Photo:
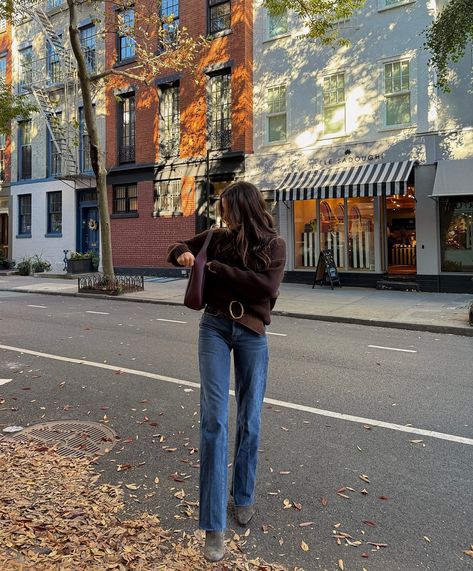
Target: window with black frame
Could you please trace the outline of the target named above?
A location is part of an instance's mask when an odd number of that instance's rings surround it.
[[[48,192],[47,195],[47,233],[50,235],[60,235],[62,232],[62,191],[55,191],[53,192]]]
[[[18,179],[20,180],[31,179],[32,175],[32,149],[31,142],[32,144],[31,127],[31,120],[19,122],[18,127]]]
[[[180,116],[179,93],[179,84],[176,84],[162,89],[159,103],[160,123],[160,156],[167,157],[175,156],[179,154],[180,133]]]
[[[136,43],[134,38],[135,12],[133,7],[120,11],[117,16],[118,18],[117,43],[118,61],[120,62],[133,59],[135,56]]]
[[[138,212],[137,203],[138,198],[137,195],[137,184],[131,184],[129,185],[118,185],[113,187],[113,214],[132,214]]]
[[[163,35],[163,42],[172,43],[176,42],[176,37],[179,24],[179,0],[162,0],[161,5],[161,14],[160,12]]]
[[[135,98],[134,94],[129,94],[121,96],[119,103],[119,112],[118,116],[119,120],[119,163],[129,163],[135,161]]]
[[[31,221],[32,199],[32,195],[30,194],[18,195],[18,234],[25,236],[31,235]]]
[[[50,84],[54,84],[61,83],[63,78],[60,58],[53,44],[47,39],[47,60],[48,78]]]
[[[25,86],[31,85],[33,78],[33,55],[32,46],[28,46],[18,52],[19,56],[20,70],[20,76],[19,81],[20,87]]]
[[[231,29],[231,2],[228,0],[208,0],[208,22],[209,34],[214,34]]]
[[[85,26],[80,29],[80,40],[86,64],[88,74],[96,72],[96,29],[95,25],[91,24],[92,25]]]
[[[221,150],[231,148],[231,75],[228,70],[220,74],[209,77],[208,122],[208,130],[210,145],[212,150]]]
[[[155,192],[154,215],[158,216],[163,215],[174,215],[182,213],[181,196],[181,179],[173,179],[175,180],[158,181],[155,186]]]
[[[52,177],[60,175],[62,171],[62,157],[61,152],[54,140],[49,129],[47,129],[47,176]],[[49,116],[49,120],[53,128],[57,125],[58,129],[62,123],[62,113],[58,112],[53,116]]]

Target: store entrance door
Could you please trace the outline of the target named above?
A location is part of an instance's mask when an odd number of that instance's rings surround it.
[[[417,270],[416,261],[416,213],[415,211],[416,203],[414,198],[410,196],[402,196],[395,195],[386,198],[386,218],[387,226],[386,230],[387,250],[388,275],[411,275],[416,274]]]

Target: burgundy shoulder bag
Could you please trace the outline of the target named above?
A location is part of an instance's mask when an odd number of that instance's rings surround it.
[[[207,249],[213,233],[213,230],[209,230],[203,245],[201,249],[195,258],[194,264],[191,270],[184,298],[184,305],[193,310],[201,310],[204,306],[204,284],[207,259]]]

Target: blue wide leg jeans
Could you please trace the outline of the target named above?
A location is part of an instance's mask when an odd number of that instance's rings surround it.
[[[227,501],[227,477],[228,419],[231,351],[234,355],[235,387],[237,410],[235,450],[233,465],[233,498],[236,506],[246,506],[254,503],[254,498],[262,406],[266,387],[268,364],[268,354],[267,339],[223,315],[215,315],[205,312],[201,319],[199,331],[199,365],[201,382],[200,441],[200,497],[199,528],[209,531],[223,531],[226,527]]]

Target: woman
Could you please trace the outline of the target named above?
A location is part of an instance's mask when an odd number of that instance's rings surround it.
[[[199,331],[199,365],[201,381],[200,496],[199,527],[206,531],[204,555],[209,561],[218,561],[224,557],[224,531],[226,527],[227,490],[228,399],[230,380],[230,355],[233,350],[237,409],[236,435],[231,494],[234,501],[236,519],[240,525],[247,525],[255,512],[255,487],[261,413],[267,378],[268,352],[265,328],[270,322],[270,312],[276,300],[285,265],[285,243],[276,233],[271,215],[267,212],[264,200],[255,186],[246,182],[238,182],[227,187],[220,197],[221,216],[228,227],[214,230],[207,252],[208,258],[204,290],[205,310],[201,319]],[[207,235],[206,231],[189,240],[179,242],[170,246],[168,260],[175,265],[191,267]]]

